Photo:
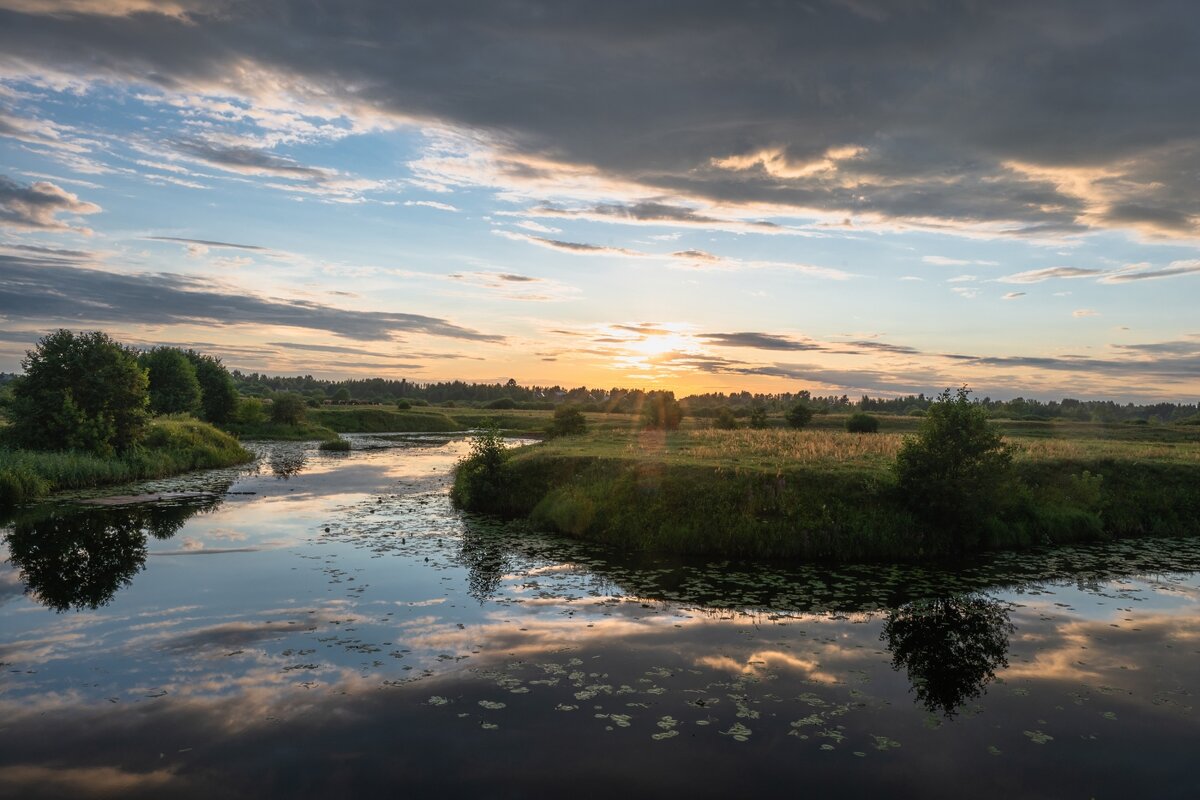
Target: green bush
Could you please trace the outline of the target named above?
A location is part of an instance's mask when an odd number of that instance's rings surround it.
[[[341,438],[337,438],[321,442],[318,448],[319,450],[329,452],[347,452],[352,449],[350,441]]]
[[[683,411],[672,391],[654,391],[646,394],[643,400],[641,416],[643,426],[650,429],[667,430],[676,430],[682,421]]]
[[[239,400],[232,421],[245,425],[254,425],[263,423],[268,419],[263,402],[258,398],[248,397]]]
[[[787,411],[786,418],[789,427],[796,429],[801,429],[807,426],[810,422],[814,414],[812,409],[806,402],[799,402]]]
[[[81,450],[107,456],[131,448],[141,439],[148,421],[148,382],[146,372],[138,365],[136,354],[100,332],[74,334],[62,329],[40,340],[36,348],[28,353],[21,363],[25,374],[14,381],[8,411],[11,421],[11,440],[21,447],[45,450]]]
[[[509,454],[499,430],[493,426],[478,431],[472,439],[470,453],[461,460],[456,467],[454,483],[451,490],[451,498],[456,505],[468,510],[488,509],[500,505],[507,492],[503,469]]]
[[[989,421],[984,407],[971,402],[968,389],[962,386],[953,396],[948,388],[940,394],[925,416],[917,436],[907,438],[897,457],[895,469],[900,496],[909,510],[926,524],[925,543],[932,551],[959,552],[977,545],[981,530],[1002,511],[1006,498],[1015,488],[1011,449],[1004,443],[999,430]]]
[[[879,425],[879,419],[869,414],[859,412],[852,415],[846,420],[845,427],[848,432],[855,433],[873,433],[878,431]]]
[[[412,408],[412,404],[408,400],[402,399],[396,402],[396,406],[398,410],[409,410]]]
[[[511,410],[517,408],[517,403],[511,398],[504,397],[492,401],[486,404],[483,408],[501,410]]]
[[[284,393],[275,396],[271,408],[271,418],[273,422],[290,425],[298,425],[304,421],[307,408],[306,402],[302,395],[291,393]]]
[[[586,420],[583,414],[576,406],[568,404],[562,404],[555,409],[553,419],[547,430],[547,436],[552,438],[586,433]]]
[[[765,429],[769,427],[768,416],[766,409],[760,406],[756,406],[751,409],[748,423],[751,428],[756,429]]]
[[[202,394],[195,365],[180,349],[169,347],[158,347],[141,354],[138,364],[147,371],[149,386],[149,408],[154,415],[165,415],[184,413],[196,413],[200,411]]]
[[[740,427],[738,421],[730,408],[726,407],[722,407],[717,410],[714,423],[714,427],[725,430],[735,430]]]

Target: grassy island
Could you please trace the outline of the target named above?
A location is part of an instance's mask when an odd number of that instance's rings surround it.
[[[994,513],[971,522],[956,540],[937,535],[902,490],[894,466],[908,436],[888,429],[912,429],[911,421],[883,418],[882,433],[858,434],[835,430],[742,430],[612,431],[565,437],[504,452],[491,473],[492,490],[478,486],[478,470],[459,468],[453,496],[464,508],[532,521],[538,527],[631,550],[744,557],[816,558],[842,560],[921,559],[981,548],[1008,548],[1144,535],[1200,535],[1200,438],[1193,429],[1148,430],[1142,438],[1130,427],[1078,424],[1040,424],[1004,437],[1011,454],[1011,474]]]

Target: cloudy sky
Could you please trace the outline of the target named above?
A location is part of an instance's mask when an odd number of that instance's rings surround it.
[[[1196,399],[1200,383],[1200,13],[1194,2],[871,0],[787,2],[246,0],[0,0],[0,370],[13,370],[36,337],[53,327],[102,328],[133,344],[179,343],[219,354],[230,366],[273,373],[671,387],[685,392],[727,390],[904,393],[967,383],[992,396]]]

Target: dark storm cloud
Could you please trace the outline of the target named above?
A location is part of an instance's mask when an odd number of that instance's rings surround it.
[[[75,195],[50,182],[41,181],[30,184],[21,184],[4,175],[0,175],[0,226],[8,226],[23,229],[68,230],[71,226],[59,219],[57,215],[66,213],[91,214],[102,210],[97,205],[81,200]]]
[[[181,324],[196,323],[222,325],[252,324],[289,326],[324,331],[363,341],[387,339],[398,333],[419,333],[473,341],[500,341],[503,337],[482,334],[438,318],[394,312],[356,312],[307,301],[275,299],[235,293],[197,277],[163,273],[122,274],[0,254],[0,314],[9,320],[43,320],[70,324]]]
[[[65,73],[187,91],[221,89],[249,95],[259,91],[254,68],[267,70],[296,95],[324,103],[333,98],[375,113],[487,131],[508,155],[507,176],[552,176],[551,161],[589,166],[657,195],[675,192],[722,203],[771,203],[824,212],[910,219],[952,228],[967,223],[1002,223],[1008,231],[1034,235],[1066,234],[1093,225],[1148,227],[1171,234],[1196,232],[1200,192],[1194,177],[1200,147],[1200,104],[1195,102],[1200,46],[1192,0],[1149,0],[1140,3],[1027,0],[992,3],[913,0],[763,4],[636,2],[548,0],[505,3],[264,0],[224,5],[216,12],[114,14],[107,3],[79,0],[45,14],[0,12],[0,57],[12,71]],[[318,180],[324,172],[267,153],[186,141],[191,156],[230,168]],[[1077,191],[1043,170],[1108,166],[1104,194]],[[592,211],[636,220],[702,214],[637,202]]]
[[[795,339],[787,336],[757,332],[734,332],[732,333],[714,333],[702,334],[699,338],[711,344],[727,347],[753,348],[757,349],[794,351],[825,350],[824,346],[815,342]]]

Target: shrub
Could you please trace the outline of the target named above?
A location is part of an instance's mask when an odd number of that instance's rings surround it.
[[[259,398],[247,397],[238,401],[235,412],[232,420],[241,424],[258,424],[266,421],[267,417],[263,402]]]
[[[732,410],[727,407],[722,407],[716,411],[716,418],[714,424],[715,428],[726,430],[735,430],[739,428],[739,424]]]
[[[929,408],[916,437],[907,438],[897,457],[895,469],[902,498],[910,510],[928,526],[927,535],[929,547],[941,551],[960,551],[976,543],[981,529],[1001,511],[1007,494],[1013,487],[1012,454],[983,407],[970,401],[968,388],[962,386],[954,395],[946,388]]]
[[[641,416],[644,427],[653,429],[668,430],[674,430],[678,428],[682,420],[683,412],[672,391],[654,391],[646,394],[643,399]]]
[[[810,406],[804,402],[799,402],[790,409],[786,414],[786,420],[790,428],[801,429],[808,425],[812,418],[814,413]]]
[[[503,466],[509,455],[501,434],[495,426],[479,430],[472,439],[470,453],[457,464],[454,484],[451,491],[451,498],[459,506],[468,509],[478,509],[496,506],[506,493],[506,487],[503,478]]]
[[[195,370],[201,393],[200,409],[204,419],[211,423],[222,424],[232,420],[237,408],[238,398],[236,387],[231,376],[219,359],[190,350],[183,353],[191,362]]]
[[[136,355],[101,332],[75,334],[67,330],[60,330],[41,339],[35,349],[28,352],[22,364],[25,374],[13,382],[9,413],[12,423],[12,440],[20,446],[33,449],[58,450],[76,449],[106,455],[132,447],[141,439],[148,421],[148,384],[146,372],[138,365]]]
[[[583,414],[576,406],[568,404],[562,404],[555,409],[553,419],[547,430],[547,435],[552,438],[586,433],[586,420]]]
[[[271,418],[273,422],[291,425],[298,425],[304,421],[307,406],[303,396],[293,393],[283,393],[275,397],[271,409]]]
[[[344,387],[341,387],[334,392],[332,399],[335,403],[348,403],[351,399],[351,394],[348,388]]]
[[[328,452],[347,452],[352,449],[350,441],[342,438],[338,438],[321,442],[317,449]]]
[[[879,425],[879,419],[869,414],[859,412],[852,415],[846,420],[845,427],[848,432],[855,433],[874,433],[878,431]]]
[[[412,408],[412,404],[408,400],[402,399],[396,402],[396,406],[398,410],[409,410]]]
[[[504,397],[492,401],[483,406],[488,409],[509,410],[517,408],[517,404],[512,398]]]
[[[138,364],[147,371],[149,386],[149,407],[152,414],[163,415],[200,412],[201,407],[201,388],[193,362],[179,349],[170,347],[157,347],[142,354]]]
[[[749,426],[754,429],[766,429],[769,425],[766,408],[760,406],[756,406],[750,411],[749,422]]]

